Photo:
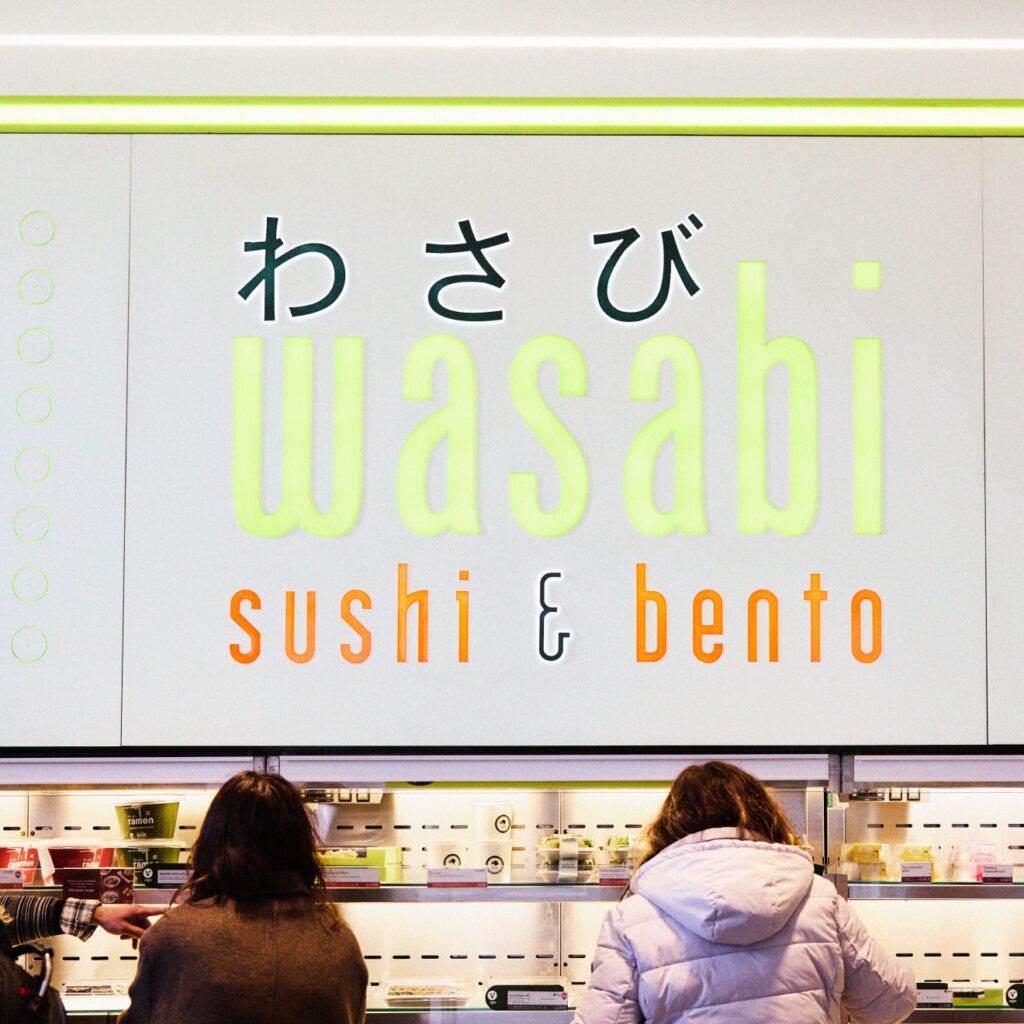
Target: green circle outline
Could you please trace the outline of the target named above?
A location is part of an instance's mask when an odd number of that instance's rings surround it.
[[[16,474],[21,481],[27,484],[32,485],[40,483],[46,480],[49,476],[52,470],[52,459],[46,451],[40,448],[32,447],[28,447],[19,452],[15,459],[15,470]],[[29,480],[23,477],[18,469],[18,462],[27,452],[38,452],[44,455],[47,460],[47,469],[45,474],[37,480]]]
[[[17,570],[12,578],[11,587],[15,597],[22,603],[28,605],[37,603],[45,598],[48,593],[48,577],[45,571],[37,566],[23,566],[21,569]],[[27,600],[17,593],[16,586],[16,580],[21,573],[28,571],[35,571],[41,574],[44,580],[44,592],[38,597],[33,599]]]
[[[34,268],[24,272],[19,280],[18,289],[19,297],[27,304],[38,307],[46,304],[52,300],[56,288],[54,279],[50,273],[44,269],[40,268]],[[26,278],[33,274],[39,273],[45,276],[49,281],[51,285],[51,292],[46,298],[36,302],[26,297],[22,290],[22,286]]]
[[[49,516],[43,508],[39,506],[26,506],[16,511],[12,524],[12,528],[15,535],[21,542],[32,544],[39,543],[48,536],[52,524]],[[35,510],[41,513],[46,521],[46,529],[42,536],[34,540],[23,536],[19,533],[17,525],[17,518],[22,512]]]
[[[50,359],[53,355],[54,341],[52,334],[43,328],[39,327],[25,329],[19,336],[17,346],[19,358],[30,365],[40,365]],[[34,332],[38,332],[46,336],[50,342],[50,351],[43,360],[36,361],[32,360],[26,357],[21,348],[24,338]]]
[[[16,412],[20,420],[28,425],[33,425],[45,422],[52,413],[54,402],[52,397],[46,389],[34,386],[25,389],[19,394],[16,400]],[[21,411],[18,407],[22,398],[32,392],[40,392],[49,400],[49,407],[45,415],[40,419],[28,419],[22,415]]]
[[[34,247],[42,247],[51,243],[55,237],[56,233],[56,223],[54,217],[48,211],[42,210],[32,210],[25,214],[19,223],[19,235],[24,243]],[[30,217],[41,214],[47,217],[51,224],[53,229],[49,238],[42,242],[33,242],[26,238],[23,232],[23,228],[26,220]]]
[[[48,650],[48,640],[45,633],[37,627],[27,626],[16,630],[11,639],[10,643],[10,647],[12,654],[17,661],[22,664],[33,664],[41,660],[46,654]],[[15,643],[18,636],[22,633],[30,630],[34,631],[42,637],[44,644],[43,652],[37,658],[26,659],[19,656],[15,650]]]

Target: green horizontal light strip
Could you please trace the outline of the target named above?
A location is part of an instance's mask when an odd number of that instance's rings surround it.
[[[79,97],[0,97],[0,132],[231,133],[450,133],[483,134],[890,135],[1003,136],[1024,135],[1024,100],[985,100],[667,99],[349,98]]]

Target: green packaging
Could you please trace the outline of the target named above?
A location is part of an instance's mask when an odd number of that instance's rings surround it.
[[[115,810],[123,839],[172,839],[176,830],[179,807],[178,801],[153,801],[116,804]]]

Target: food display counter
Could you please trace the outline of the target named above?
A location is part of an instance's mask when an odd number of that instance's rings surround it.
[[[509,757],[386,759],[257,757],[256,767],[280,770],[303,790],[323,843],[325,865],[336,869],[361,863],[380,872],[380,884],[369,888],[357,870],[353,885],[342,885],[335,870],[330,893],[359,938],[370,973],[370,1012],[390,1021],[421,1024],[492,1020],[487,996],[498,982],[545,984],[565,991],[561,1008],[517,1010],[515,1020],[567,1020],[586,983],[601,919],[622,892],[619,870],[640,849],[636,841],[662,800],[671,778],[698,754],[676,757]],[[984,1004],[1024,977],[1024,933],[1019,924],[1024,888],[1024,794],[999,773],[966,759],[948,758],[943,779],[922,773],[912,761],[886,765],[886,780],[855,758],[823,755],[734,756],[729,759],[766,779],[817,863],[845,889],[872,933],[895,955],[908,961],[920,983],[946,983],[958,1004],[971,997]],[[4,767],[0,827],[6,857],[16,848],[46,851],[62,842],[111,854],[122,862],[127,844],[173,851],[184,862],[215,789],[224,776],[253,762],[212,762],[203,773],[186,760],[136,765],[137,781],[128,786],[117,762],[99,766],[67,761],[62,786],[58,763],[40,769],[12,762]],[[100,931],[84,944],[71,936],[55,939],[56,977],[72,1019],[92,1022],[110,1019],[124,1004],[138,954],[123,942]],[[911,1021],[1024,1021],[1024,1009],[967,1004],[918,1008]],[[124,805],[174,806],[177,813],[158,838],[125,838]],[[905,881],[898,853],[932,861],[938,881]],[[960,854],[992,862],[991,881],[965,880]],[[166,904],[173,886],[136,887],[135,900]],[[60,892],[53,877],[36,873],[32,892]],[[443,865],[460,884],[434,884]]]

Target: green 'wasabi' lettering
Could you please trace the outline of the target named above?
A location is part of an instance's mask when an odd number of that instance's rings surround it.
[[[766,342],[766,271],[764,262],[740,261],[738,271],[738,529],[743,534],[759,534],[770,529],[785,535],[803,535],[811,526],[816,515],[817,492],[817,374],[811,349],[798,338],[782,336]],[[783,362],[789,370],[789,500],[786,508],[777,508],[767,497],[766,378],[770,368]]]
[[[650,420],[636,435],[627,454],[624,479],[625,504],[630,521],[639,532],[654,536],[666,535],[674,530],[687,534],[707,533],[703,502],[702,429],[702,382],[698,357],[691,344],[681,337],[666,334],[651,337],[639,347],[632,363],[630,396],[633,401],[655,401],[658,397],[658,379],[661,365],[668,360],[675,370],[675,403]],[[674,498],[671,510],[665,513],[658,511],[653,498],[653,483],[658,450],[669,440],[674,440]]]
[[[521,417],[545,447],[556,463],[560,481],[559,503],[553,511],[545,512],[539,505],[539,474],[526,472],[511,472],[509,479],[510,508],[521,526],[532,535],[548,537],[561,536],[574,528],[583,516],[589,499],[589,474],[586,459],[576,440],[545,403],[538,386],[538,371],[543,363],[551,361],[559,370],[559,395],[581,397],[587,394],[586,366],[578,347],[567,338],[556,335],[542,335],[531,339],[518,350],[512,361],[510,380],[513,401]]]
[[[399,511],[405,524],[418,535],[433,536],[448,531],[458,534],[478,534],[480,530],[477,499],[476,377],[472,356],[465,344],[454,335],[432,334],[421,339],[412,348],[405,363],[403,397],[408,401],[427,401],[432,399],[434,365],[442,359],[448,368],[448,402],[413,428],[403,447],[398,460],[397,497]],[[426,495],[429,458],[436,446],[447,439],[447,495],[444,508],[439,513],[430,508]]]
[[[284,344],[283,456],[281,503],[273,513],[264,512],[261,495],[262,433],[262,337],[235,337],[233,349],[233,419],[232,492],[235,517],[243,530],[258,537],[279,537],[300,524],[307,532],[320,537],[337,537],[348,533],[358,520],[362,501],[363,455],[363,340],[359,338],[335,338],[333,417],[333,491],[331,509],[325,513],[318,512],[312,500],[313,444],[313,339],[306,337],[288,337]]]

